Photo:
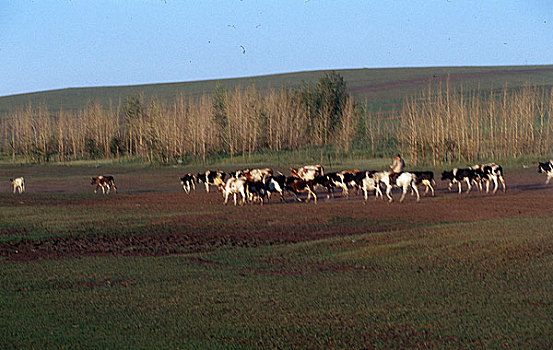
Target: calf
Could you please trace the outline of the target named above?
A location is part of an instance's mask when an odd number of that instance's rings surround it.
[[[411,173],[415,175],[416,183],[416,185],[421,185],[421,184],[425,186],[425,190],[424,195],[426,195],[430,189],[432,196],[435,196],[435,191],[433,185],[435,186],[435,184],[434,175],[432,171],[411,171]]]
[[[224,200],[224,204],[226,205],[228,201],[228,197],[232,194],[234,198],[234,205],[237,206],[237,194],[241,195],[242,202],[241,200],[241,205],[244,205],[246,198],[246,185],[247,179],[244,177],[236,178],[231,176],[221,188]]]
[[[221,191],[224,185],[225,185],[225,181],[226,173],[222,171],[214,170],[209,170],[203,173],[198,173],[196,178],[199,184],[200,182],[204,183],[207,192],[209,192],[209,186],[212,185],[217,187]]]
[[[181,184],[185,193],[189,194],[191,190],[191,189],[195,190],[195,175],[190,173],[185,174],[181,179],[180,177]]]
[[[467,182],[467,189],[466,193],[468,194],[472,188],[471,183],[479,179],[479,175],[477,171],[470,168],[463,168],[461,169],[455,168],[451,171],[446,171],[442,172],[442,180],[449,180],[448,188],[450,191],[454,183],[458,183],[458,193],[461,194],[462,192],[462,182]]]
[[[306,192],[308,193],[307,200],[305,201],[309,202],[311,196],[313,196],[315,204],[317,203],[317,197],[315,193],[315,185],[314,180],[308,180],[308,181],[292,176],[286,179],[285,185],[285,189],[290,191],[294,194],[295,200],[301,202],[302,200],[298,196],[299,193]]]
[[[545,184],[549,184],[550,181],[553,176],[553,160],[548,161],[550,162],[538,162],[539,164],[538,169],[538,173],[542,173],[546,174],[547,178]]]
[[[91,185],[96,185],[96,187],[93,193],[97,193],[98,188],[101,188],[103,194],[109,194],[111,189],[112,188],[113,188],[115,193],[117,193],[117,188],[114,182],[114,180],[113,176],[106,176],[100,175],[97,177],[92,177],[91,180]]]
[[[290,168],[291,174],[292,176],[305,180],[305,181],[314,180],[317,175],[324,175],[324,170],[322,166],[320,165],[307,165],[298,169],[294,168]]]
[[[15,195],[16,191],[17,190],[20,194],[24,192],[25,192],[25,182],[23,177],[17,177],[19,178],[11,179],[10,180],[10,181],[13,187],[13,192]]]

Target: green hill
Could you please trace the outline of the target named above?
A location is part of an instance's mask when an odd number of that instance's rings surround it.
[[[427,88],[430,82],[444,84],[449,79],[451,88],[456,89],[462,88],[466,91],[477,89],[484,90],[504,88],[505,84],[512,89],[526,85],[553,87],[553,65],[542,66],[471,67],[392,68],[386,69],[362,69],[336,70],[346,81],[350,92],[359,101],[367,101],[376,105],[389,104],[394,105],[407,96],[413,95]],[[243,78],[174,83],[125,86],[71,88],[0,97],[0,117],[6,116],[10,111],[17,110],[31,104],[35,106],[43,104],[53,113],[63,110],[72,111],[80,109],[88,102],[96,102],[108,107],[110,103],[116,105],[130,96],[135,96],[142,93],[146,98],[155,97],[163,101],[173,101],[177,95],[196,96],[212,92],[217,85],[232,89],[238,86],[248,86],[254,84],[259,90],[278,89],[283,86],[298,87],[304,82],[314,82],[328,71],[310,71]]]

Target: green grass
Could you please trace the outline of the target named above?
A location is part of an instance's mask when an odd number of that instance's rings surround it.
[[[4,263],[0,275],[0,348],[101,348],[156,349],[333,348],[548,348],[552,347],[553,267],[551,236],[542,229],[553,224],[552,218],[496,219],[481,223],[443,224],[403,231],[360,235],[269,247],[221,249],[210,253],[154,258],[90,258],[32,263]]]

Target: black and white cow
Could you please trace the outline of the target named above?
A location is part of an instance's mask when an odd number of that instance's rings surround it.
[[[499,186],[498,181],[501,182],[503,188],[503,192],[506,193],[506,186],[505,181],[503,175],[503,170],[501,166],[495,163],[490,163],[486,164],[480,165],[475,165],[470,168],[475,170],[480,179],[479,186],[480,190],[482,190],[482,182],[486,183],[486,193],[490,193],[489,192],[490,183],[494,183],[493,195],[496,193]]]
[[[273,193],[279,193],[281,201],[284,201],[284,192],[285,188],[286,176],[281,173],[279,173],[275,175],[267,175],[263,177],[263,182],[265,186],[265,190],[269,201],[272,194]]]
[[[199,183],[204,183],[207,192],[209,192],[209,186],[211,185],[216,186],[220,191],[225,184],[226,173],[222,171],[216,170],[209,170],[202,173],[198,173],[196,178]]]
[[[365,206],[368,199],[368,195],[369,191],[375,191],[375,200],[379,197],[383,197],[379,184],[379,182],[374,175],[376,172],[366,171],[362,172],[364,176],[360,183],[360,187],[363,192]]]
[[[425,186],[425,190],[424,195],[426,195],[430,189],[432,196],[435,196],[435,191],[433,186],[435,186],[434,173],[431,171],[411,171],[411,173],[415,175],[416,181],[416,185],[421,185],[421,184]]]
[[[538,162],[539,164],[538,169],[538,173],[542,173],[546,174],[547,178],[545,184],[549,184],[550,181],[553,177],[553,160],[548,161],[550,162]]]
[[[455,168],[450,171],[446,171],[442,172],[442,181],[449,181],[448,187],[449,191],[456,182],[458,185],[458,193],[461,194],[462,192],[462,182],[466,182],[467,186],[467,190],[466,193],[468,194],[472,188],[471,184],[475,181],[479,181],[480,177],[477,171],[470,168]]]
[[[189,194],[192,188],[195,192],[195,175],[190,173],[188,173],[184,175],[184,176],[180,178],[181,184],[185,193]]]

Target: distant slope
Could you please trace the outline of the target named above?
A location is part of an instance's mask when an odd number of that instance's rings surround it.
[[[429,83],[444,83],[449,79],[451,88],[468,91],[478,88],[482,90],[501,89],[506,85],[510,88],[516,88],[528,83],[532,85],[553,87],[553,65],[542,66],[473,67],[444,67],[334,70],[346,79],[349,90],[358,101],[367,101],[376,106],[384,104],[395,105],[405,97],[413,95],[426,89]],[[111,103],[115,106],[129,96],[135,96],[142,93],[148,99],[154,96],[163,101],[173,102],[178,95],[195,96],[212,92],[218,84],[231,90],[238,86],[244,87],[254,84],[259,90],[278,89],[283,86],[298,87],[303,81],[314,82],[327,71],[311,71],[244,78],[144,85],[103,87],[72,88],[0,97],[0,117],[6,116],[9,112],[23,108],[30,103],[34,106],[45,104],[52,114],[62,109],[68,111],[79,110],[89,102],[97,102],[107,107]]]

